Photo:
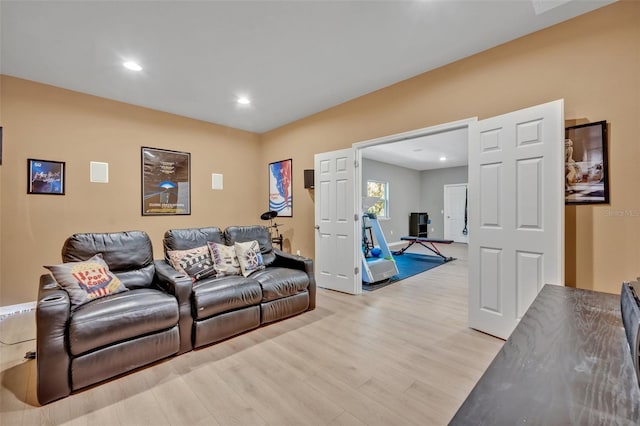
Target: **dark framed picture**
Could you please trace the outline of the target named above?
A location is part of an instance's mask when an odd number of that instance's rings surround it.
[[[65,195],[65,162],[34,159],[27,159],[28,179],[28,186],[27,190],[28,194]]]
[[[269,210],[277,212],[279,217],[292,217],[292,159],[269,163]]]
[[[190,153],[145,147],[142,147],[142,215],[190,215]]]
[[[590,123],[565,128],[565,204],[609,204],[608,172],[607,147],[607,125],[605,121]]]

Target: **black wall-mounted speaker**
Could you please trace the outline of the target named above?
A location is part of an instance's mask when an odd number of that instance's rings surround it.
[[[304,188],[309,189],[313,189],[314,187],[314,170],[312,169],[306,169],[308,170],[304,170]]]

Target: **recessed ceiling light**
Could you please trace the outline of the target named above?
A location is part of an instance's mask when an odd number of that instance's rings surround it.
[[[251,103],[250,99],[246,97],[242,96],[244,97],[240,97],[237,99],[237,103],[243,105],[247,105]]]
[[[136,62],[130,61],[128,61],[123,63],[123,66],[128,69],[134,71],[141,71],[142,69],[142,67],[138,64]]]
[[[442,162],[446,161],[447,158],[444,156],[443,156],[438,159]]]

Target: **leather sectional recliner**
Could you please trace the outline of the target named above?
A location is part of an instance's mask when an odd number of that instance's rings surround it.
[[[45,404],[67,396],[72,392],[100,382],[162,359],[229,338],[262,325],[314,309],[316,288],[312,260],[273,249],[268,229],[262,226],[228,227],[223,233],[218,227],[177,229],[165,232],[164,251],[189,249],[211,242],[232,245],[236,242],[258,241],[266,267],[246,277],[241,275],[202,279],[195,282],[188,276],[175,270],[166,259],[154,260],[151,242],[147,234],[141,231],[106,233],[74,234],[65,241],[62,251],[63,263],[85,261],[98,254],[102,256],[110,271],[128,290],[108,295],[74,307],[68,294],[49,273],[41,276],[36,311],[37,396],[40,403]]]
[[[191,292],[187,297],[182,296],[179,300],[181,313],[191,312],[189,328],[181,328],[182,338],[190,334],[192,346],[196,348],[219,341],[265,324],[292,316],[315,308],[316,288],[312,260],[286,253],[272,247],[269,230],[263,226],[232,226],[223,231],[216,227],[177,229],[168,230],[164,237],[165,261],[169,263],[168,251],[192,249],[213,242],[232,246],[237,242],[258,241],[266,268],[252,273],[247,277],[240,275],[206,278],[194,282]],[[188,317],[183,314],[181,318]]]

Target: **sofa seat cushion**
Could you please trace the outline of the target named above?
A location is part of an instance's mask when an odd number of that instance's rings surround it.
[[[193,284],[193,301],[195,317],[197,320],[204,319],[217,314],[247,307],[258,305],[262,298],[262,291],[259,283],[251,278],[246,278],[242,276],[227,276],[223,277],[204,279]]]
[[[172,296],[154,289],[137,289],[108,296],[92,301],[81,306],[73,313],[69,321],[69,343],[71,353],[75,356],[118,342],[168,329],[177,324],[179,315],[177,300]]]
[[[306,290],[309,285],[309,279],[307,274],[302,271],[293,269],[277,267],[269,267],[263,270],[255,272],[250,277],[259,282],[262,288],[263,297],[261,302],[266,302],[290,296]]]

